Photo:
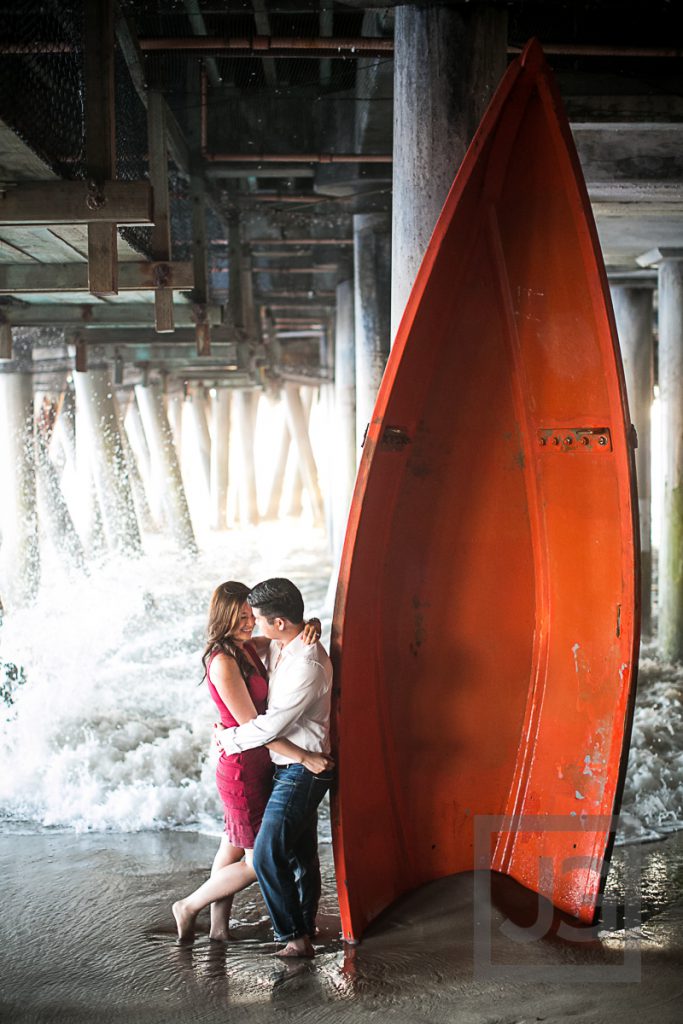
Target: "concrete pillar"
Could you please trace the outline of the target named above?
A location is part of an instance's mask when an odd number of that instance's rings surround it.
[[[230,409],[231,394],[227,387],[217,387],[211,406],[212,418],[210,472],[211,482],[211,528],[223,531],[227,526],[227,503],[229,472]]]
[[[175,541],[180,549],[191,554],[197,554],[197,548],[170,425],[165,411],[163,396],[158,386],[152,385],[146,386],[136,385],[135,393],[151,455],[159,469],[159,475],[162,481],[162,498],[169,529]]]
[[[160,479],[156,479],[151,460],[150,453],[137,401],[134,400],[127,405],[125,420],[125,428],[134,460],[144,487],[147,505],[150,511],[151,521],[148,527],[153,530],[159,528],[163,522],[164,514],[162,504],[162,484]]]
[[[182,452],[182,426],[183,410],[185,402],[184,395],[179,392],[175,392],[166,396],[166,410],[173,437],[174,443],[179,460],[182,462],[181,454]]]
[[[75,474],[76,469],[75,416],[75,402],[73,389],[67,387],[62,393],[60,400],[57,418],[54,425],[50,447],[50,453],[54,461],[64,466],[68,466],[71,472]]]
[[[110,549],[130,554],[138,554],[142,551],[140,535],[133,499],[110,371],[104,364],[90,366],[87,372],[75,372],[74,377],[77,403],[82,409],[91,447],[91,460],[107,543]]]
[[[161,514],[154,516],[151,509],[146,480],[150,480],[150,466],[149,453],[134,393],[132,391],[123,405],[119,407],[119,415],[123,425],[121,436],[131,487],[138,522],[142,531],[147,532],[157,532]],[[147,479],[144,478],[126,425],[134,421],[138,424],[140,436],[139,440],[146,462]],[[161,492],[161,486],[156,489]]]
[[[353,281],[347,280],[337,285],[337,305],[335,339],[335,420],[334,443],[335,458],[334,485],[333,550],[339,551],[343,541],[355,479],[357,465],[356,444],[355,343],[355,322]]]
[[[666,258],[659,262],[659,383],[662,419],[662,434],[665,440],[664,497],[662,532],[659,555],[659,607],[658,644],[664,656],[677,661],[683,660],[683,250],[675,250],[679,258]]]
[[[95,479],[93,446],[88,415],[83,403],[78,403],[74,397],[75,447],[77,478],[78,500],[76,515],[79,532],[84,541],[88,559],[98,558],[106,554],[108,547]]]
[[[393,191],[391,334],[394,338],[416,275],[450,186],[484,111],[506,67],[507,15],[504,8],[479,4],[457,4],[453,6],[402,6],[395,8]]]
[[[239,489],[239,500],[240,522],[244,525],[257,523],[259,518],[258,510],[255,465],[255,404],[252,396],[252,392],[246,389],[240,389],[235,392],[234,399],[239,427],[240,472]]]
[[[2,514],[2,544],[0,548],[0,590],[5,608],[21,607],[31,603],[37,592],[40,580],[40,558],[36,496],[35,432],[33,400],[32,357],[30,342],[14,339],[14,360],[5,364],[0,371],[0,420],[1,470],[3,479]]]
[[[653,391],[653,284],[614,284],[610,287],[618,331],[626,381],[630,414],[637,431],[636,467],[638,488],[641,554],[641,620],[643,634],[650,635],[652,627],[651,474],[651,440],[650,422]]]
[[[318,481],[317,468],[308,432],[304,410],[298,387],[291,383],[287,383],[284,390],[286,406],[287,421],[290,433],[297,452],[299,464],[311,504],[315,525],[322,525],[324,518],[324,509]]]
[[[287,514],[292,517],[300,517],[303,510],[303,496],[304,482],[300,466],[297,461],[291,480],[291,487],[287,504]],[[310,438],[310,417],[313,400],[313,389],[309,387],[300,389],[301,400],[304,413],[306,428]]]
[[[83,569],[85,565],[85,553],[61,488],[59,474],[50,456],[49,437],[38,431],[36,438],[36,448],[38,472],[41,520],[46,524],[56,551],[71,566],[78,569]]]
[[[207,405],[206,390],[201,384],[192,389],[190,407],[192,411],[198,447],[199,459],[203,477],[206,483],[207,490],[210,494],[211,475],[210,470],[210,463],[211,441],[207,411]]]
[[[286,420],[283,424],[280,442],[280,447],[276,458],[265,517],[267,519],[277,519],[279,512],[288,458],[291,446],[291,436]]]
[[[361,446],[367,425],[370,420],[390,347],[391,291],[391,227],[388,214],[360,214],[353,217],[354,233],[355,352],[356,384],[356,461],[360,458]]]

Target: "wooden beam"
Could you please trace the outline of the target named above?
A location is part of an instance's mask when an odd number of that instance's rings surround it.
[[[116,171],[115,127],[115,62],[113,0],[92,0],[84,6],[85,17],[84,36],[85,88],[85,130],[86,162],[89,177],[100,189],[105,182],[114,178]],[[117,230],[115,224],[94,223],[88,225],[88,257],[90,289],[93,294],[117,294]]]
[[[152,190],[147,182],[126,182],[106,181],[99,187],[92,182],[78,181],[20,182],[7,188],[0,199],[0,226],[22,225],[43,226],[70,224],[108,223],[134,225],[148,225],[153,223]]]
[[[88,267],[86,263],[46,264],[35,263],[19,264],[0,264],[0,294],[31,293],[87,292],[89,288],[88,277]],[[194,286],[193,268],[191,262],[126,262],[118,265],[119,291],[149,291],[161,288],[190,291]]]
[[[0,360],[12,360],[12,336],[11,325],[3,320],[0,323]]]
[[[119,348],[123,351],[149,348],[155,351],[160,347],[162,352],[176,346],[195,349],[195,333],[194,326],[182,327],[177,326],[173,334],[157,334],[152,320],[147,325],[134,327],[129,325],[120,327],[106,326],[84,327],[79,332],[88,345],[106,348]],[[225,352],[233,352],[237,341],[227,336],[216,342],[217,352],[213,357],[218,361],[222,361]]]
[[[154,193],[154,225],[150,246],[152,258],[157,261],[169,261],[171,256],[170,212],[168,180],[167,135],[165,112],[166,105],[162,95],[158,90],[150,90],[148,97],[147,118],[149,158],[149,174]],[[155,291],[155,319],[156,329],[160,334],[174,331],[173,294],[172,289],[160,288]]]
[[[7,320],[14,326],[77,326],[94,328],[123,326],[128,327],[145,327],[154,325],[154,306],[147,303],[129,303],[54,304],[36,303],[6,307]],[[178,326],[191,327],[198,323],[195,307],[185,303],[176,305],[174,313]],[[222,321],[222,308],[218,306],[204,306],[204,322],[207,326],[220,325]]]

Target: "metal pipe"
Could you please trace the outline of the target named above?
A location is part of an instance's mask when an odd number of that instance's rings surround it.
[[[212,162],[217,161],[228,163],[273,163],[282,162],[328,164],[364,163],[379,164],[390,164],[393,160],[392,154],[326,153],[287,153],[283,154],[267,153],[204,153],[205,159]]]
[[[248,244],[255,245],[340,245],[349,246],[354,244],[352,238],[280,238],[276,239],[272,238],[252,238],[247,240]]]
[[[253,273],[269,273],[280,275],[328,273],[332,273],[336,272],[338,264],[322,264],[317,266],[288,268],[268,266],[255,266],[251,268]]]
[[[661,47],[656,48],[584,44],[542,43],[543,50],[546,55],[555,55],[599,57],[657,58],[655,57],[680,58],[683,54],[683,48]],[[508,53],[515,54],[522,52],[524,46],[511,44],[507,48]]]
[[[138,40],[141,51],[229,51],[234,56],[259,56],[295,58],[300,57],[310,58],[320,55],[330,58],[339,58],[377,56],[392,56],[394,48],[393,39],[382,37],[328,37],[322,38],[300,37],[280,37],[256,35],[241,37],[210,36],[198,37],[146,37]]]

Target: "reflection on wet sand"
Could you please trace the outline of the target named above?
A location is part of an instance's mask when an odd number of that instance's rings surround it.
[[[541,1019],[589,1024],[637,1019],[639,1024],[664,1024],[678,1020],[683,932],[683,834],[638,850],[641,858],[643,934],[625,931],[620,921],[580,931],[546,907],[515,883],[488,874],[455,876],[437,881],[410,895],[374,924],[359,947],[340,943],[330,847],[323,846],[324,894],[315,961],[280,961],[257,887],[235,900],[233,929],[239,940],[224,944],[208,940],[208,922],[200,918],[194,944],[178,945],[169,906],[175,895],[203,876],[212,857],[216,840],[195,833],[170,833],[0,835],[0,868],[4,882],[5,913],[0,918],[0,947],[4,954],[0,1018],[16,1024],[147,1024],[174,1020],[206,1024],[277,1021],[354,1023],[372,1013],[385,1022],[446,1021],[483,1024]],[[616,908],[632,902],[633,854],[618,850],[606,891]],[[635,940],[636,962],[626,960]]]

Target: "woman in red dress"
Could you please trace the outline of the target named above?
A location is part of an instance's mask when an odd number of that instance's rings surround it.
[[[221,750],[216,773],[217,786],[224,806],[225,832],[213,863],[210,878],[189,896],[174,903],[172,907],[180,941],[192,940],[197,915],[206,905],[211,905],[210,938],[226,942],[229,937],[228,925],[234,895],[257,879],[252,866],[253,845],[271,789],[272,765],[267,747],[261,747],[229,755]],[[262,637],[252,638],[255,617],[246,599],[250,589],[240,582],[227,582],[218,586],[211,599],[206,646],[202,659],[210,694],[219,711],[221,724],[227,728],[240,725],[265,712],[269,678],[260,658],[270,642]],[[298,760],[315,774],[329,766],[327,756],[306,751],[286,740],[278,739],[268,747]],[[319,626],[314,619],[304,630],[303,640],[312,643],[317,639]]]

